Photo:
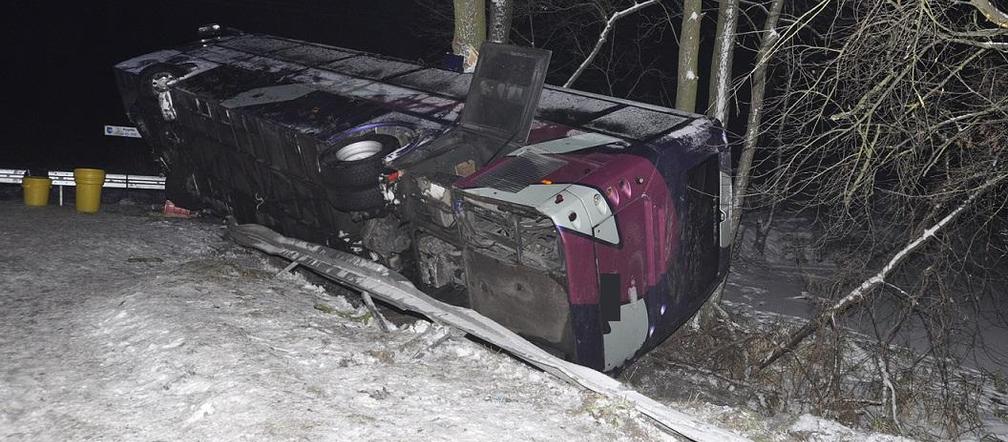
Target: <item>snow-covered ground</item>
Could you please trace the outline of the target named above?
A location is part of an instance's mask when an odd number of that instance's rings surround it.
[[[624,407],[562,383],[507,356],[460,337],[445,338],[445,332],[422,319],[385,335],[374,325],[369,313],[291,273],[279,275],[261,256],[221,240],[222,228],[209,223],[122,213],[122,205],[93,216],[78,215],[68,208],[27,209],[14,202],[0,202],[0,361],[0,438],[19,440],[218,440],[222,439],[423,440],[648,440],[668,437]]]
[[[15,201],[0,201],[0,430],[0,438],[15,440],[293,440],[671,440],[629,406],[565,384],[508,356],[420,319],[400,319],[398,329],[384,334],[358,299],[335,296],[297,274],[284,273],[260,254],[239,247],[222,238],[223,227],[213,222],[164,218],[136,205],[108,205],[97,215],[78,215],[70,208],[27,209]],[[889,436],[865,434],[812,415],[778,415],[771,420],[746,408],[664,398],[668,404],[758,440],[893,440]],[[640,363],[629,370],[658,383],[677,383]],[[685,395],[703,399],[702,390]]]

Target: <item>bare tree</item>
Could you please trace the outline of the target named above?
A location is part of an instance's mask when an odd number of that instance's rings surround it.
[[[754,190],[767,200],[784,201],[814,213],[824,230],[821,245],[845,265],[820,295],[828,299],[812,320],[774,342],[756,361],[757,368],[796,362],[803,370],[828,373],[830,391],[815,394],[851,399],[858,396],[844,387],[841,355],[819,360],[808,351],[824,339],[844,340],[846,319],[861,316],[876,324],[877,345],[868,350],[884,393],[861,401],[884,409],[894,428],[905,428],[906,413],[919,391],[902,383],[920,376],[935,378],[944,391],[938,410],[949,436],[963,429],[960,386],[955,379],[964,350],[979,342],[975,325],[956,319],[975,314],[983,303],[996,303],[996,279],[1008,263],[1003,209],[1008,188],[1008,149],[1008,30],[1000,19],[1005,15],[988,1],[922,0],[899,2],[846,2],[795,3],[777,42],[756,61],[779,67],[765,77],[783,87],[768,90],[765,123],[748,122],[746,144],[752,147]],[[890,347],[902,330],[916,326],[930,338],[923,355],[900,359]],[[757,149],[761,139],[775,141],[771,151]],[[880,306],[894,313],[880,323]],[[776,134],[760,133],[759,128],[776,127]],[[919,362],[930,354],[933,365]],[[794,23],[807,23],[801,30]]]
[[[772,0],[770,8],[764,25],[762,38],[756,58],[756,64],[752,71],[749,111],[741,156],[736,171],[733,198],[731,206],[731,232],[737,232],[740,222],[750,178],[752,164],[760,134],[762,130],[761,122],[763,111],[763,101],[766,91],[767,73],[772,54],[781,37],[777,29],[777,23],[780,17],[783,4],[783,0]]]
[[[762,369],[771,364],[788,352],[821,327],[853,307],[865,302],[872,294],[873,289],[886,283],[887,278],[898,269],[916,251],[931,241],[935,240],[940,232],[956,220],[963,212],[967,210],[990,189],[1008,179],[1008,173],[994,173],[992,177],[976,188],[968,191],[967,197],[946,215],[914,238],[906,245],[894,253],[880,270],[866,279],[844,296],[820,312],[810,321],[789,335],[785,341],[759,362],[758,368]]]
[[[709,92],[710,102],[707,109],[707,115],[718,120],[724,126],[728,126],[728,108],[732,93],[731,84],[738,11],[738,0],[720,0],[713,53],[711,65]],[[726,279],[717,288],[714,293],[691,323],[694,328],[699,326],[701,322],[705,322],[714,319],[716,315],[724,316],[724,311],[720,307],[725,287]],[[730,177],[724,177],[721,186],[731,186]],[[727,204],[727,211],[728,217],[732,213],[730,200]]]

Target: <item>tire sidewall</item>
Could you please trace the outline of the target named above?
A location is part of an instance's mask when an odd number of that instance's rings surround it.
[[[381,173],[384,169],[383,158],[400,146],[397,139],[391,135],[377,134],[368,134],[349,137],[342,139],[319,154],[319,161],[322,171],[322,177],[327,187],[337,190],[343,193],[364,187],[376,187]],[[336,158],[336,153],[341,149],[351,144],[363,141],[375,141],[381,144],[381,151],[369,157],[350,161],[343,161]]]

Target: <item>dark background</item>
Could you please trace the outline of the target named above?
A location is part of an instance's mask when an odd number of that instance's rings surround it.
[[[448,0],[195,0],[151,1],[103,0],[67,3],[14,0],[1,15],[5,66],[1,70],[4,131],[0,141],[0,168],[28,168],[34,171],[97,167],[116,173],[158,174],[159,170],[151,159],[150,148],[143,140],[103,136],[105,124],[131,126],[121,105],[113,74],[113,65],[139,55],[196,41],[196,28],[211,22],[253,33],[266,33],[378,53],[438,66],[450,48],[452,7]],[[615,60],[611,77],[589,68],[573,88],[664,105],[672,105],[677,65],[675,32],[658,9],[621,19],[618,30],[600,60]],[[534,23],[538,44],[554,51],[547,83],[562,84],[594,42],[602,26],[595,10],[576,14],[566,9],[549,14],[526,8],[517,11],[512,36],[516,44],[526,44]],[[705,15],[701,44],[699,110],[705,110],[707,76],[716,10]],[[750,23],[740,20],[740,41],[736,50],[735,73],[745,72],[752,59],[751,43],[746,38]],[[738,114],[727,123],[730,133],[740,132],[746,109],[741,105]],[[639,82],[633,74],[646,67],[654,74]],[[738,90],[742,104],[748,97],[748,83]],[[674,16],[680,3],[669,1],[666,5]]]
[[[121,105],[113,74],[113,65],[135,56],[196,40],[196,28],[202,24],[218,23],[247,31],[272,34],[376,52],[407,59],[435,62],[450,48],[450,41],[434,41],[433,37],[417,37],[416,26],[424,26],[425,11],[413,2],[386,0],[297,1],[273,0],[152,1],[103,0],[82,2],[16,1],[8,4],[2,22],[5,59],[0,74],[4,88],[1,100],[5,132],[0,140],[0,168],[43,168],[62,171],[83,166],[106,168],[109,172],[158,173],[149,156],[150,149],[142,140],[103,136],[104,124],[131,126]]]

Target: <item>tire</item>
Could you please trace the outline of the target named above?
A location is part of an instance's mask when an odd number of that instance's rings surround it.
[[[328,198],[331,205],[338,210],[346,212],[357,211],[369,211],[384,208],[387,203],[384,197],[381,193],[377,184],[373,184],[369,186],[354,188],[328,189]]]
[[[384,169],[382,158],[399,147],[398,139],[390,135],[378,134],[368,134],[341,139],[337,144],[325,149],[319,156],[319,161],[323,182],[330,189],[346,192],[356,188],[371,187],[377,189],[378,179]]]

